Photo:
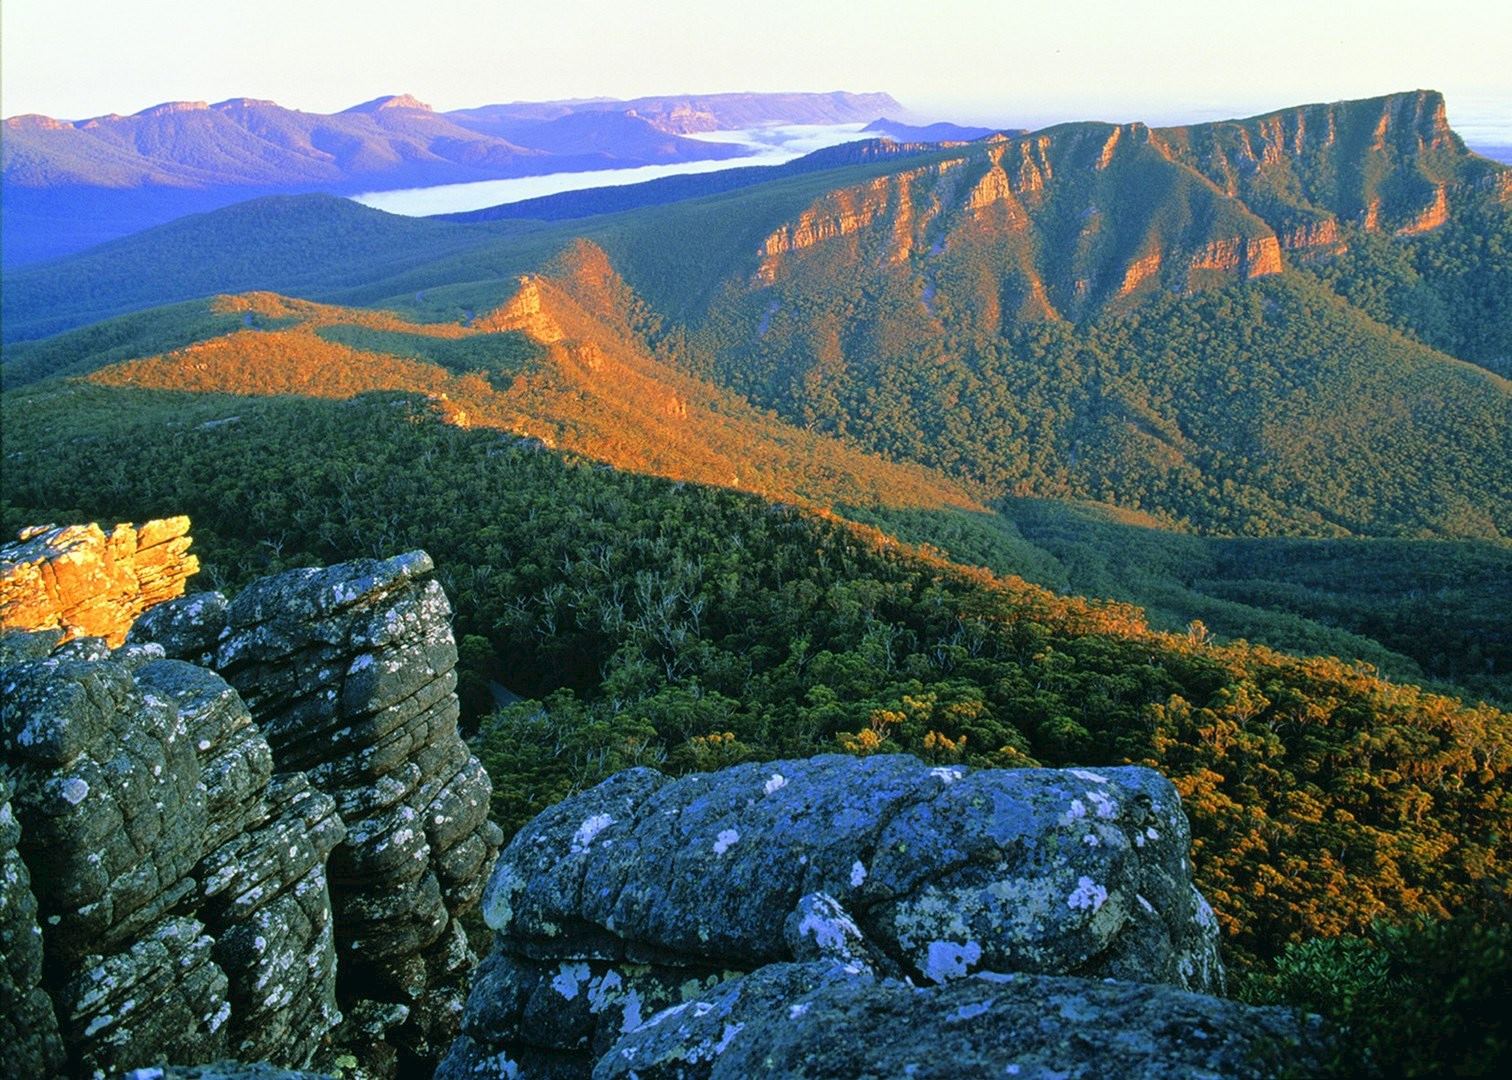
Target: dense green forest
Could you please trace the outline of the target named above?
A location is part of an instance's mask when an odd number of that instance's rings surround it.
[[[1504,377],[1512,377],[1512,239],[1512,216],[1502,208],[1485,205],[1470,207],[1437,230],[1410,243],[1353,228],[1345,231],[1346,252],[1307,268],[1339,294],[1373,318],[1456,357],[1482,365]]]
[[[900,317],[880,326],[859,315],[852,327],[836,321],[826,347],[821,322],[865,305],[865,284],[838,274],[828,297],[782,298],[761,341],[736,347],[747,332],[729,326],[705,331],[716,377],[796,423],[847,437],[891,456],[917,460],[1006,495],[1096,499],[1151,513],[1166,522],[1207,532],[1258,535],[1502,536],[1512,529],[1512,483],[1504,464],[1512,454],[1512,386],[1393,333],[1315,284],[1286,274],[1189,298],[1162,298],[1129,315],[1105,317],[1084,326],[1055,322],[1023,323],[1002,334],[955,337],[917,333]]]
[[[116,520],[188,512],[205,569],[198,584],[230,589],[272,569],[426,547],[455,603],[471,715],[485,714],[491,678],[534,700],[486,718],[474,740],[496,780],[495,814],[510,829],[569,792],[634,762],[679,770],[838,748],[864,753],[900,748],[937,760],[989,765],[1146,762],[1170,774],[1187,800],[1200,885],[1219,911],[1232,957],[1241,964],[1277,956],[1288,942],[1365,929],[1376,917],[1478,910],[1505,892],[1509,716],[1488,706],[1471,706],[1381,679],[1368,668],[1211,641],[1200,624],[1174,635],[1151,630],[1137,608],[1064,597],[1016,578],[968,569],[859,525],[726,490],[636,476],[437,422],[423,401],[380,393],[342,402],[173,394],[65,383],[5,395],[6,529],[37,520]]]

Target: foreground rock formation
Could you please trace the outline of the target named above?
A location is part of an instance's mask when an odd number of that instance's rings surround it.
[[[197,558],[189,553],[188,517],[174,517],[141,525],[119,524],[107,535],[98,525],[40,526],[23,530],[18,541],[0,546],[0,629],[59,629],[64,641],[81,636],[103,637],[111,647],[120,645],[134,619],[149,607],[183,594],[186,579],[198,571]]]
[[[0,638],[0,754],[15,791],[0,792],[0,938],[4,944],[0,1054],[6,1075],[105,1075],[143,1066],[237,1058],[303,1068],[334,1041],[358,1048],[376,1072],[434,1059],[452,1037],[472,956],[457,919],[477,900],[501,835],[486,819],[490,783],[457,734],[449,607],[423,551],[392,559],[295,572],[255,582],[230,602],[213,593],[155,606],[117,650],[95,636],[65,642],[58,628]]]
[[[643,768],[619,775],[543,813],[517,836],[498,862],[483,903],[496,946],[477,972],[459,1037],[439,1077],[585,1076],[1118,1075],[1249,1075],[1275,1070],[1257,1055],[1316,1039],[1290,1011],[1253,1009],[1206,995],[1223,987],[1215,920],[1189,878],[1187,823],[1172,785],[1147,768],[994,770],[929,767],[910,757],[825,757],[735,768],[673,780]]]

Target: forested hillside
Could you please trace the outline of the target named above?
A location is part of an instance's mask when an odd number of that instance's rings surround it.
[[[1016,578],[969,570],[865,529],[735,492],[625,474],[440,422],[422,400],[379,395],[341,402],[139,391],[81,384],[6,396],[6,528],[28,521],[142,518],[176,509],[193,517],[206,585],[229,587],[270,569],[425,546],[456,603],[470,698],[487,700],[487,678],[547,703],[511,709],[486,725],[477,742],[496,780],[496,814],[510,827],[566,793],[633,762],[687,770],[755,757],[902,748],[933,760],[989,764],[1150,762],[1175,779],[1194,823],[1198,882],[1217,908],[1235,958],[1267,957],[1302,936],[1359,930],[1373,918],[1468,909],[1502,896],[1508,831],[1502,786],[1512,761],[1507,714],[1398,685],[1336,660],[1300,660],[1251,645],[1214,646],[1197,626],[1178,636],[1150,631],[1138,609],[1059,596]]]
[[[1512,284],[1508,171],[1465,152],[1432,94],[1416,93],[1184,129],[1088,124],[928,151],[872,152],[715,194],[553,222],[408,222],[323,199],[249,203],[6,279],[7,336],[68,332],[5,346],[3,525],[191,515],[207,587],[229,588],[274,569],[426,547],[456,605],[467,718],[496,783],[495,814],[505,827],[624,766],[643,762],[679,772],[780,755],[906,750],[934,761],[991,765],[1149,763],[1174,778],[1193,819],[1198,882],[1217,907],[1233,960],[1262,967],[1310,937],[1363,933],[1373,920],[1465,913],[1492,924],[1505,904],[1512,689],[1512,386],[1506,379]]]

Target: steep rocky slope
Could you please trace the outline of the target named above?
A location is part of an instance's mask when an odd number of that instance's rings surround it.
[[[69,1073],[100,1076],[161,1061],[204,1062],[228,1055],[302,1067],[336,1038],[380,1071],[437,1058],[452,1035],[472,955],[458,919],[476,903],[501,836],[486,819],[490,782],[456,733],[455,659],[448,605],[423,552],[385,561],[368,561],[260,580],[230,601],[207,593],[155,605],[132,626],[130,643],[112,651],[101,638],[82,637],[60,646],[58,629],[17,632],[3,638],[4,696],[0,744],[12,789],[0,814],[9,873],[0,903],[9,962],[3,995],[24,1034],[4,1047],[10,1075]]]

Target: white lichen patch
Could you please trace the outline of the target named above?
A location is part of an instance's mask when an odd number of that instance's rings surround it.
[[[1096,847],[1100,845],[1100,841],[1097,835],[1089,832],[1082,837],[1083,843],[1091,847]]]
[[[1081,769],[1072,769],[1069,770],[1072,775],[1087,781],[1099,783],[1106,783],[1108,782],[1106,777],[1093,771]]]
[[[982,949],[976,941],[961,943],[950,941],[933,941],[929,943],[924,972],[925,976],[937,983],[943,983],[951,979],[967,976],[971,965],[980,961]]]
[[[621,1033],[627,1033],[640,1026],[643,1021],[642,1013],[643,1003],[639,994],[633,987],[624,995],[623,1017],[621,1027]]]
[[[726,829],[719,832],[712,849],[715,855],[723,855],[741,838],[738,831],[734,829]]]
[[[553,977],[551,985],[555,991],[567,1000],[571,1000],[577,996],[580,985],[589,981],[591,973],[587,962],[568,963],[560,962],[558,974]]]
[[[930,769],[930,775],[940,780],[946,784],[950,784],[962,778],[964,772],[958,767],[938,767]]]
[[[620,974],[612,969],[590,982],[587,993],[591,1013],[600,1013],[619,997],[616,993],[624,984]]]
[[[808,1012],[811,1007],[811,1003],[805,1002],[790,1005],[788,1013],[790,1020],[796,1020]]]
[[[859,860],[855,860],[852,866],[849,880],[852,887],[861,887],[867,876],[867,871],[865,865]]]
[[[1141,894],[1136,894],[1136,900],[1145,911],[1151,914],[1155,914],[1155,910],[1152,904]]]
[[[615,822],[608,814],[598,814],[591,816],[582,822],[574,834],[570,849],[570,854],[580,854],[586,852],[596,836]]]
[[[1089,876],[1081,875],[1078,881],[1077,888],[1067,897],[1067,904],[1070,908],[1080,910],[1089,908],[1095,912],[1105,903],[1108,897],[1107,889],[1093,881]]]
[[[1117,804],[1105,793],[1097,791],[1087,791],[1085,794],[1088,801],[1092,806],[1098,818],[1108,819],[1115,817],[1118,812]]]
[[[806,913],[798,926],[799,937],[812,936],[820,949],[828,951],[843,951],[848,939],[859,939],[861,934],[857,924],[835,904],[831,909],[831,914],[827,916],[812,910]]]
[[[86,781],[78,777],[70,777],[61,784],[60,793],[63,799],[75,807],[89,795],[90,787]]]
[[[1079,799],[1073,799],[1070,804],[1066,812],[1061,819],[1062,824],[1069,824],[1075,821],[1083,819],[1087,816],[1087,810],[1085,804]]]
[[[765,783],[763,789],[765,795],[770,796],[787,785],[787,780],[780,772],[774,772]]]
[[[727,1023],[724,1027],[721,1037],[713,1046],[714,1054],[719,1055],[726,1051],[735,1038],[744,1027],[744,1023]]]

